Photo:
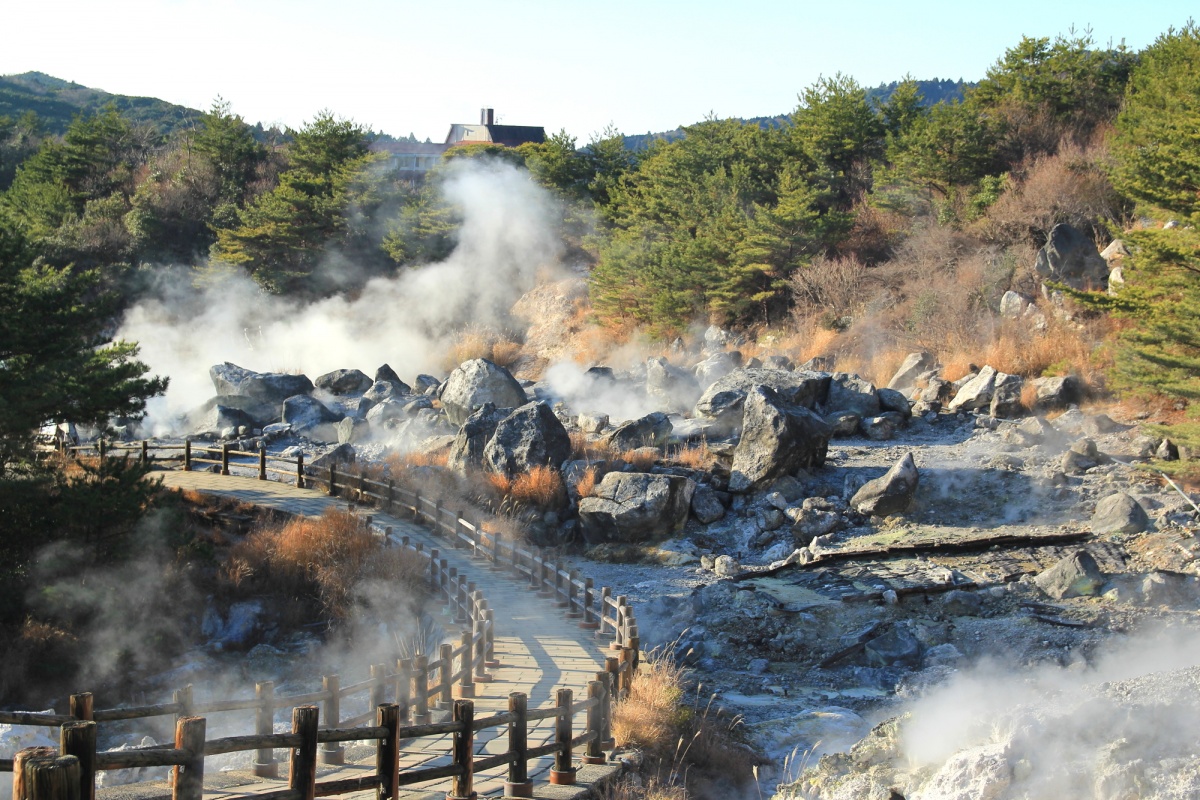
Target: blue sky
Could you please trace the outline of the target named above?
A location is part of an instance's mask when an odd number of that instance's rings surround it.
[[[799,92],[823,74],[846,72],[868,87],[904,76],[976,79],[1022,36],[1049,36],[1090,27],[1098,43],[1121,42],[1139,50],[1167,29],[1185,24],[1195,4],[1166,0],[1134,8],[1127,0],[966,2],[655,1],[561,2],[542,0],[420,2],[373,0],[62,0],[53,4],[0,0],[5,32],[0,54],[0,75],[36,70],[111,92],[154,97],[205,109],[219,93],[248,121],[298,126],[324,108],[389,133],[442,139],[450,122],[476,122],[481,106],[494,106],[500,122],[565,129],[582,143],[609,124],[626,133],[666,130],[714,115],[750,117],[792,111]]]

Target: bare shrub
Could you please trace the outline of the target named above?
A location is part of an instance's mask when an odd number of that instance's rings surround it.
[[[801,316],[810,316],[818,312],[830,326],[845,316],[851,316],[861,299],[868,268],[854,257],[832,257],[818,256],[807,266],[796,270],[790,278],[792,295],[795,306]]]

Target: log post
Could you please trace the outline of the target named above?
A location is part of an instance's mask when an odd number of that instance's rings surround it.
[[[595,611],[595,604],[594,583],[592,578],[588,577],[584,579],[582,619],[578,626],[582,629],[589,630],[596,630],[600,627],[597,621]]]
[[[509,745],[508,750],[514,760],[509,764],[507,780],[504,793],[505,797],[522,798],[533,798],[533,783],[528,776],[528,744],[527,697],[524,693],[514,692],[509,695],[508,709],[513,718],[508,724]]]
[[[226,476],[230,475],[229,468],[231,444],[232,443],[226,442],[221,445],[222,460],[221,467],[221,475]]]
[[[176,722],[175,748],[187,752],[189,756],[187,763],[173,768],[172,775],[172,800],[201,800],[203,796],[203,786],[205,759],[206,720],[202,717],[184,717]]]
[[[569,596],[563,585],[563,579],[562,575],[563,569],[563,565],[562,560],[556,560],[553,566],[554,572],[554,599],[556,607],[563,608],[569,606]]]
[[[331,497],[337,497],[337,489],[336,482],[337,478],[336,463],[331,460],[329,465],[328,480],[329,485],[327,494]]]
[[[386,680],[387,676],[386,665],[382,664],[372,664],[369,668],[369,673],[371,684],[369,695],[371,707],[378,707],[386,703]]]
[[[400,710],[396,704],[382,704],[377,706],[376,725],[387,729],[388,735],[378,740],[376,758],[376,771],[380,785],[376,796],[380,800],[395,800],[398,794],[399,778],[399,744]]]
[[[365,465],[359,468],[357,491],[358,499],[360,503],[366,503],[366,470]]]
[[[431,548],[429,553],[430,567],[430,587],[435,593],[439,587],[439,572],[438,568],[439,564],[440,552],[438,548]]]
[[[274,683],[270,681],[256,683],[255,690],[255,698],[257,702],[255,709],[255,734],[260,735],[268,735],[273,733],[274,714],[275,710],[274,697]],[[273,748],[261,748],[256,751],[254,766],[254,774],[259,777],[278,778],[278,766],[274,759]]]
[[[474,670],[474,649],[472,631],[462,631],[460,647],[461,651],[458,671],[462,676],[461,681],[457,688],[456,693],[458,698],[473,698],[475,693],[473,676]]]
[[[400,710],[400,719],[404,722],[410,721],[412,712],[412,704],[411,681],[412,669],[411,662],[406,659],[397,659],[395,688],[396,700]]]
[[[458,575],[457,600],[457,613],[455,619],[456,624],[462,625],[468,623],[470,608],[468,604],[467,585],[466,575]]]
[[[423,654],[417,654],[413,660],[412,687],[411,693],[414,705],[413,723],[417,725],[427,724],[430,720],[428,704],[428,677],[427,656]]]
[[[446,613],[451,616],[456,616],[455,606],[457,575],[457,567],[449,567],[445,572],[445,578],[442,583],[442,592],[445,597]]]
[[[296,793],[297,800],[314,800],[315,792],[316,758],[319,711],[317,706],[296,706],[293,710],[293,722],[292,733],[301,735],[301,745],[291,751],[289,774],[289,789]]]
[[[620,660],[618,657],[605,657],[605,671],[609,678],[609,684],[610,698],[614,702],[621,697]]]
[[[389,479],[387,483],[386,502],[386,509],[389,514],[394,513],[395,499],[395,484],[394,480]]]
[[[448,643],[440,644],[439,660],[441,664],[439,673],[440,683],[440,690],[438,708],[442,710],[448,710],[452,708],[453,696],[453,646]]]
[[[473,702],[469,700],[456,700],[452,710],[452,721],[461,724],[461,729],[454,731],[452,746],[453,764],[461,770],[452,780],[450,792],[447,796],[447,800],[475,800],[476,794],[473,789],[474,751],[474,734],[473,730],[474,714]]]
[[[304,463],[304,455],[302,452],[297,454],[297,471],[296,484],[297,488],[305,488]]]
[[[599,746],[601,750],[609,750],[615,748],[615,741],[612,735],[611,728],[613,705],[613,701],[615,693],[613,674],[607,669],[610,661],[615,663],[616,659],[606,658],[606,671],[597,672],[594,678],[601,683],[603,691],[601,705],[602,709]]]
[[[438,583],[437,588],[441,595],[448,596],[447,589],[447,585],[450,573],[449,574],[448,560],[444,558],[439,558]]]
[[[531,546],[528,566],[529,570],[530,590],[536,592],[540,592],[541,587],[539,571],[534,550]]]
[[[594,702],[587,712],[587,732],[593,734],[593,738],[587,743],[583,763],[595,765],[605,763],[602,745],[604,744],[603,721],[605,714],[604,690],[603,683],[598,680],[588,682],[588,699]]]
[[[71,695],[69,701],[69,714],[78,720],[93,720],[94,698],[92,692],[83,692]]]
[[[491,550],[491,568],[498,569],[502,567],[501,555],[502,551],[502,533],[498,531],[490,535],[492,543]]]
[[[143,439],[140,444],[140,464],[144,467],[149,463],[148,440]]]
[[[32,747],[20,751],[15,755],[13,773],[13,800],[79,800],[80,774],[79,761],[75,756],[61,756],[52,747]]]
[[[66,723],[60,727],[60,755],[73,756],[79,760],[79,800],[95,800],[96,722],[88,720]]]
[[[597,636],[603,636],[605,632],[606,618],[608,611],[608,602],[611,598],[612,591],[610,587],[602,586],[601,590],[600,613],[598,623],[598,627]]]
[[[173,692],[173,703],[177,706],[176,715],[176,724],[181,719],[191,716],[191,708],[193,704],[193,688],[190,683],[182,688]]]
[[[619,675],[619,691],[621,697],[627,697],[631,687],[633,675],[633,653],[632,648],[624,647],[620,653],[621,668]]]
[[[577,583],[579,579],[580,574],[577,569],[572,569],[569,574],[568,582],[568,599],[567,612],[566,616],[570,619],[579,619],[582,615],[582,611],[580,607],[580,602]]]
[[[184,445],[184,462],[183,471],[188,472],[192,470],[192,443],[190,439],[186,439]]]
[[[474,679],[475,683],[488,683],[493,681],[493,676],[486,671],[485,663],[486,653],[486,622],[481,619],[476,619],[473,624],[473,639],[477,642],[474,661],[476,662]]]
[[[500,664],[495,655],[495,613],[493,609],[489,608],[485,608],[484,614],[485,632],[485,647],[484,666],[490,669],[498,668]]]
[[[99,458],[100,467],[103,467],[107,452],[106,441],[101,437],[98,442]]]
[[[325,694],[324,701],[324,726],[328,729],[337,728],[340,723],[340,674],[322,676],[322,690]],[[321,745],[321,759],[323,763],[340,765],[344,763],[344,749],[340,743],[326,742]]]
[[[553,588],[549,585],[547,577],[547,563],[545,557],[544,550],[539,547],[537,553],[536,563],[539,575],[538,582],[538,593],[539,597],[548,598],[553,596]]]
[[[610,649],[619,651],[624,645],[625,623],[625,608],[627,601],[627,597],[623,595],[616,598],[617,605],[614,614],[615,621],[614,630],[615,639],[610,645]]]
[[[555,742],[558,748],[555,752],[555,765],[550,771],[550,783],[556,785],[574,785],[576,770],[573,765],[572,742],[572,690],[568,688],[561,688],[556,691],[556,706],[558,710],[555,726]]]
[[[263,481],[267,480],[267,456],[266,443],[260,440],[259,445],[259,480]]]
[[[628,637],[627,638],[628,646],[631,652],[630,677],[631,682],[634,674],[636,673],[640,663],[640,640],[638,627],[631,614],[629,615],[630,622],[627,626]]]

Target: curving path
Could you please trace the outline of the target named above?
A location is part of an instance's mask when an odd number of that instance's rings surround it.
[[[390,526],[395,537],[408,536],[413,543],[423,542],[427,548],[438,548],[450,565],[465,573],[482,590],[495,614],[495,655],[501,666],[492,670],[494,681],[476,684],[476,716],[507,711],[509,692],[526,692],[530,708],[552,706],[556,688],[573,688],[577,698],[603,665],[603,641],[564,618],[553,606],[523,585],[450,547],[422,525],[362,507],[356,513],[372,516],[376,526]],[[230,497],[250,504],[313,517],[330,508],[349,509],[347,501],[312,490],[300,489],[279,482],[201,472],[160,471],[164,486]],[[284,782],[218,772],[210,783],[206,778],[205,797],[220,798],[279,788]],[[401,770],[450,764],[448,738],[411,742],[401,750]],[[556,787],[545,784],[553,758],[548,756],[529,764],[529,775],[535,782],[538,797],[578,797],[580,787]],[[478,732],[475,752],[485,755],[504,752],[508,746],[502,728]],[[503,771],[476,774],[475,789],[479,796],[503,796]],[[374,771],[373,754],[369,764],[336,767],[321,765],[317,780],[336,779]],[[554,719],[530,722],[529,747],[535,747],[552,740]],[[445,782],[421,790],[400,792],[406,798],[446,797]],[[580,786],[616,769],[606,766],[580,768]]]

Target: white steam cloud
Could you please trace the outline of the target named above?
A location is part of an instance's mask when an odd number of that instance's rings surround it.
[[[174,417],[196,407],[214,394],[207,369],[226,360],[256,371],[302,372],[312,377],[339,368],[358,368],[368,373],[387,362],[405,379],[438,370],[454,330],[470,324],[501,324],[514,300],[531,287],[539,273],[560,263],[560,244],[554,226],[554,199],[524,172],[504,163],[459,162],[453,165],[443,188],[446,199],[460,209],[463,220],[455,249],[445,261],[408,270],[395,277],[372,279],[354,299],[339,295],[305,305],[266,294],[244,276],[230,276],[201,291],[188,286],[163,286],[156,298],[139,303],[126,314],[117,336],[141,344],[141,357],[155,373],[172,378],[167,396],[151,402],[148,428],[165,433]]]

